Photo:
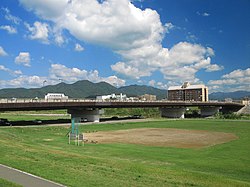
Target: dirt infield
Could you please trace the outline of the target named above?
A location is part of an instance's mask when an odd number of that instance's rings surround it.
[[[198,130],[189,130],[169,128],[138,128],[134,129],[111,131],[100,132],[88,133],[84,133],[85,138],[87,142],[108,143],[120,143],[139,144],[153,146],[178,147],[179,148],[199,148],[213,146],[217,144],[221,144],[237,139],[238,137],[231,133],[215,132],[206,131]]]

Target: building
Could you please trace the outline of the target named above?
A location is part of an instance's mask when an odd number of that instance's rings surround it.
[[[122,93],[118,95],[114,94],[108,95],[96,96],[96,100],[118,100],[123,101],[121,100],[126,100],[127,98],[126,94],[122,94]]]
[[[68,99],[68,96],[66,96],[62,93],[48,93],[45,95],[45,99],[47,100],[52,99]]]
[[[205,102],[208,101],[208,88],[204,85],[192,85],[188,82],[186,82],[181,86],[170,86],[168,89],[168,100],[177,101],[201,101]]]
[[[142,95],[138,98],[140,98],[140,100],[145,101],[156,101],[156,95],[155,95],[146,94]]]

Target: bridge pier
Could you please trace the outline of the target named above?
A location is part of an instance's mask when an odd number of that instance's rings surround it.
[[[184,114],[186,109],[185,107],[163,107],[165,108],[160,108],[161,114],[162,117],[173,118],[184,118]]]
[[[218,110],[222,107],[212,106],[208,106],[204,107],[198,107],[200,108],[201,116],[202,117],[207,117],[212,116],[218,112],[220,111]]]
[[[68,113],[71,114],[71,118],[74,118],[75,123],[79,123],[84,121],[95,122],[99,122],[100,120],[100,115],[103,114],[103,110],[96,108],[86,108],[82,109],[68,109]]]

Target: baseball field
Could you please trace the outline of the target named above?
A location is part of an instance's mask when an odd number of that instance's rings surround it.
[[[0,163],[19,169],[68,186],[181,186],[250,186],[250,121],[228,120],[158,120],[154,121],[131,123],[124,123],[85,125],[79,126],[79,132],[84,133],[84,136],[88,141],[78,147],[73,143],[69,145],[67,134],[71,127],[67,126],[10,127],[0,127]]]

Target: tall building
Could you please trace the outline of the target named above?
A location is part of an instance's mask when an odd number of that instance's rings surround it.
[[[183,85],[179,86],[172,86],[168,88],[168,100],[179,101],[204,101],[202,102],[208,101],[208,88],[204,85],[192,85],[188,82],[185,82]]]

